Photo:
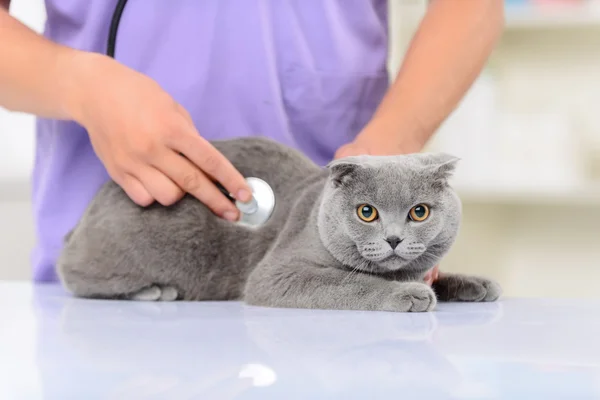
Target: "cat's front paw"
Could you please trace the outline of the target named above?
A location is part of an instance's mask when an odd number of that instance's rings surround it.
[[[433,284],[433,288],[440,301],[453,301],[476,302],[491,302],[496,300],[501,296],[502,292],[501,286],[495,281],[488,279],[479,277],[462,275],[443,275]]]
[[[485,295],[481,301],[488,302],[496,301],[500,297],[502,293],[502,289],[500,285],[496,282],[488,279],[478,278],[480,282],[484,287],[486,291]]]
[[[419,282],[394,282],[394,288],[388,299],[383,303],[383,311],[410,312],[424,312],[433,310],[437,302],[435,294],[429,286]]]

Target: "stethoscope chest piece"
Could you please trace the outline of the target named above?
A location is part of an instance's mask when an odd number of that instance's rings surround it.
[[[238,224],[253,227],[257,227],[263,225],[272,215],[275,205],[275,198],[273,190],[266,182],[259,178],[253,177],[248,177],[246,180],[252,191],[253,198],[250,202],[244,203],[237,201],[235,202],[236,206],[240,211],[240,218],[237,222]]]

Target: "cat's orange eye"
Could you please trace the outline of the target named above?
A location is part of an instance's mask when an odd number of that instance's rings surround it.
[[[413,207],[412,207],[409,213],[409,217],[412,221],[419,222],[425,221],[429,216],[430,212],[430,210],[428,206],[424,204],[419,204]]]
[[[365,222],[372,222],[378,218],[378,213],[376,208],[370,205],[366,204],[361,204],[357,209],[357,213],[360,219]]]

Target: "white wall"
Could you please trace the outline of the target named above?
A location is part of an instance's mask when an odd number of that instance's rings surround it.
[[[456,181],[464,203],[464,223],[458,242],[442,266],[444,270],[484,274],[497,278],[504,286],[507,294],[521,296],[600,296],[595,284],[600,278],[600,182],[600,115],[597,111],[600,100],[600,19],[585,11],[568,15],[571,26],[565,26],[565,13],[547,20],[534,14],[518,13],[519,25],[513,18],[485,73],[462,104],[440,131],[430,148],[455,152],[463,159]],[[25,189],[32,160],[33,120],[28,116],[10,114],[0,111],[0,278],[28,278],[28,251],[33,243],[32,223]],[[398,66],[409,39],[424,12],[424,0],[392,1],[392,56],[389,64],[394,71]],[[41,0],[15,0],[13,13],[37,29],[41,29],[44,16]],[[18,190],[10,189],[6,181],[17,181]]]

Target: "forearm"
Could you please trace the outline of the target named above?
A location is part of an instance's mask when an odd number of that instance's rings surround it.
[[[15,111],[30,113],[46,117],[60,119],[70,119],[69,102],[75,86],[73,72],[66,66],[70,65],[79,52],[52,42],[33,31],[8,14],[6,10],[0,7],[0,77],[0,106]]]
[[[503,0],[433,0],[410,45],[396,79],[381,104],[368,128],[391,135],[399,136],[403,152],[419,151],[443,121],[452,111],[479,74],[502,32],[504,24]]]

